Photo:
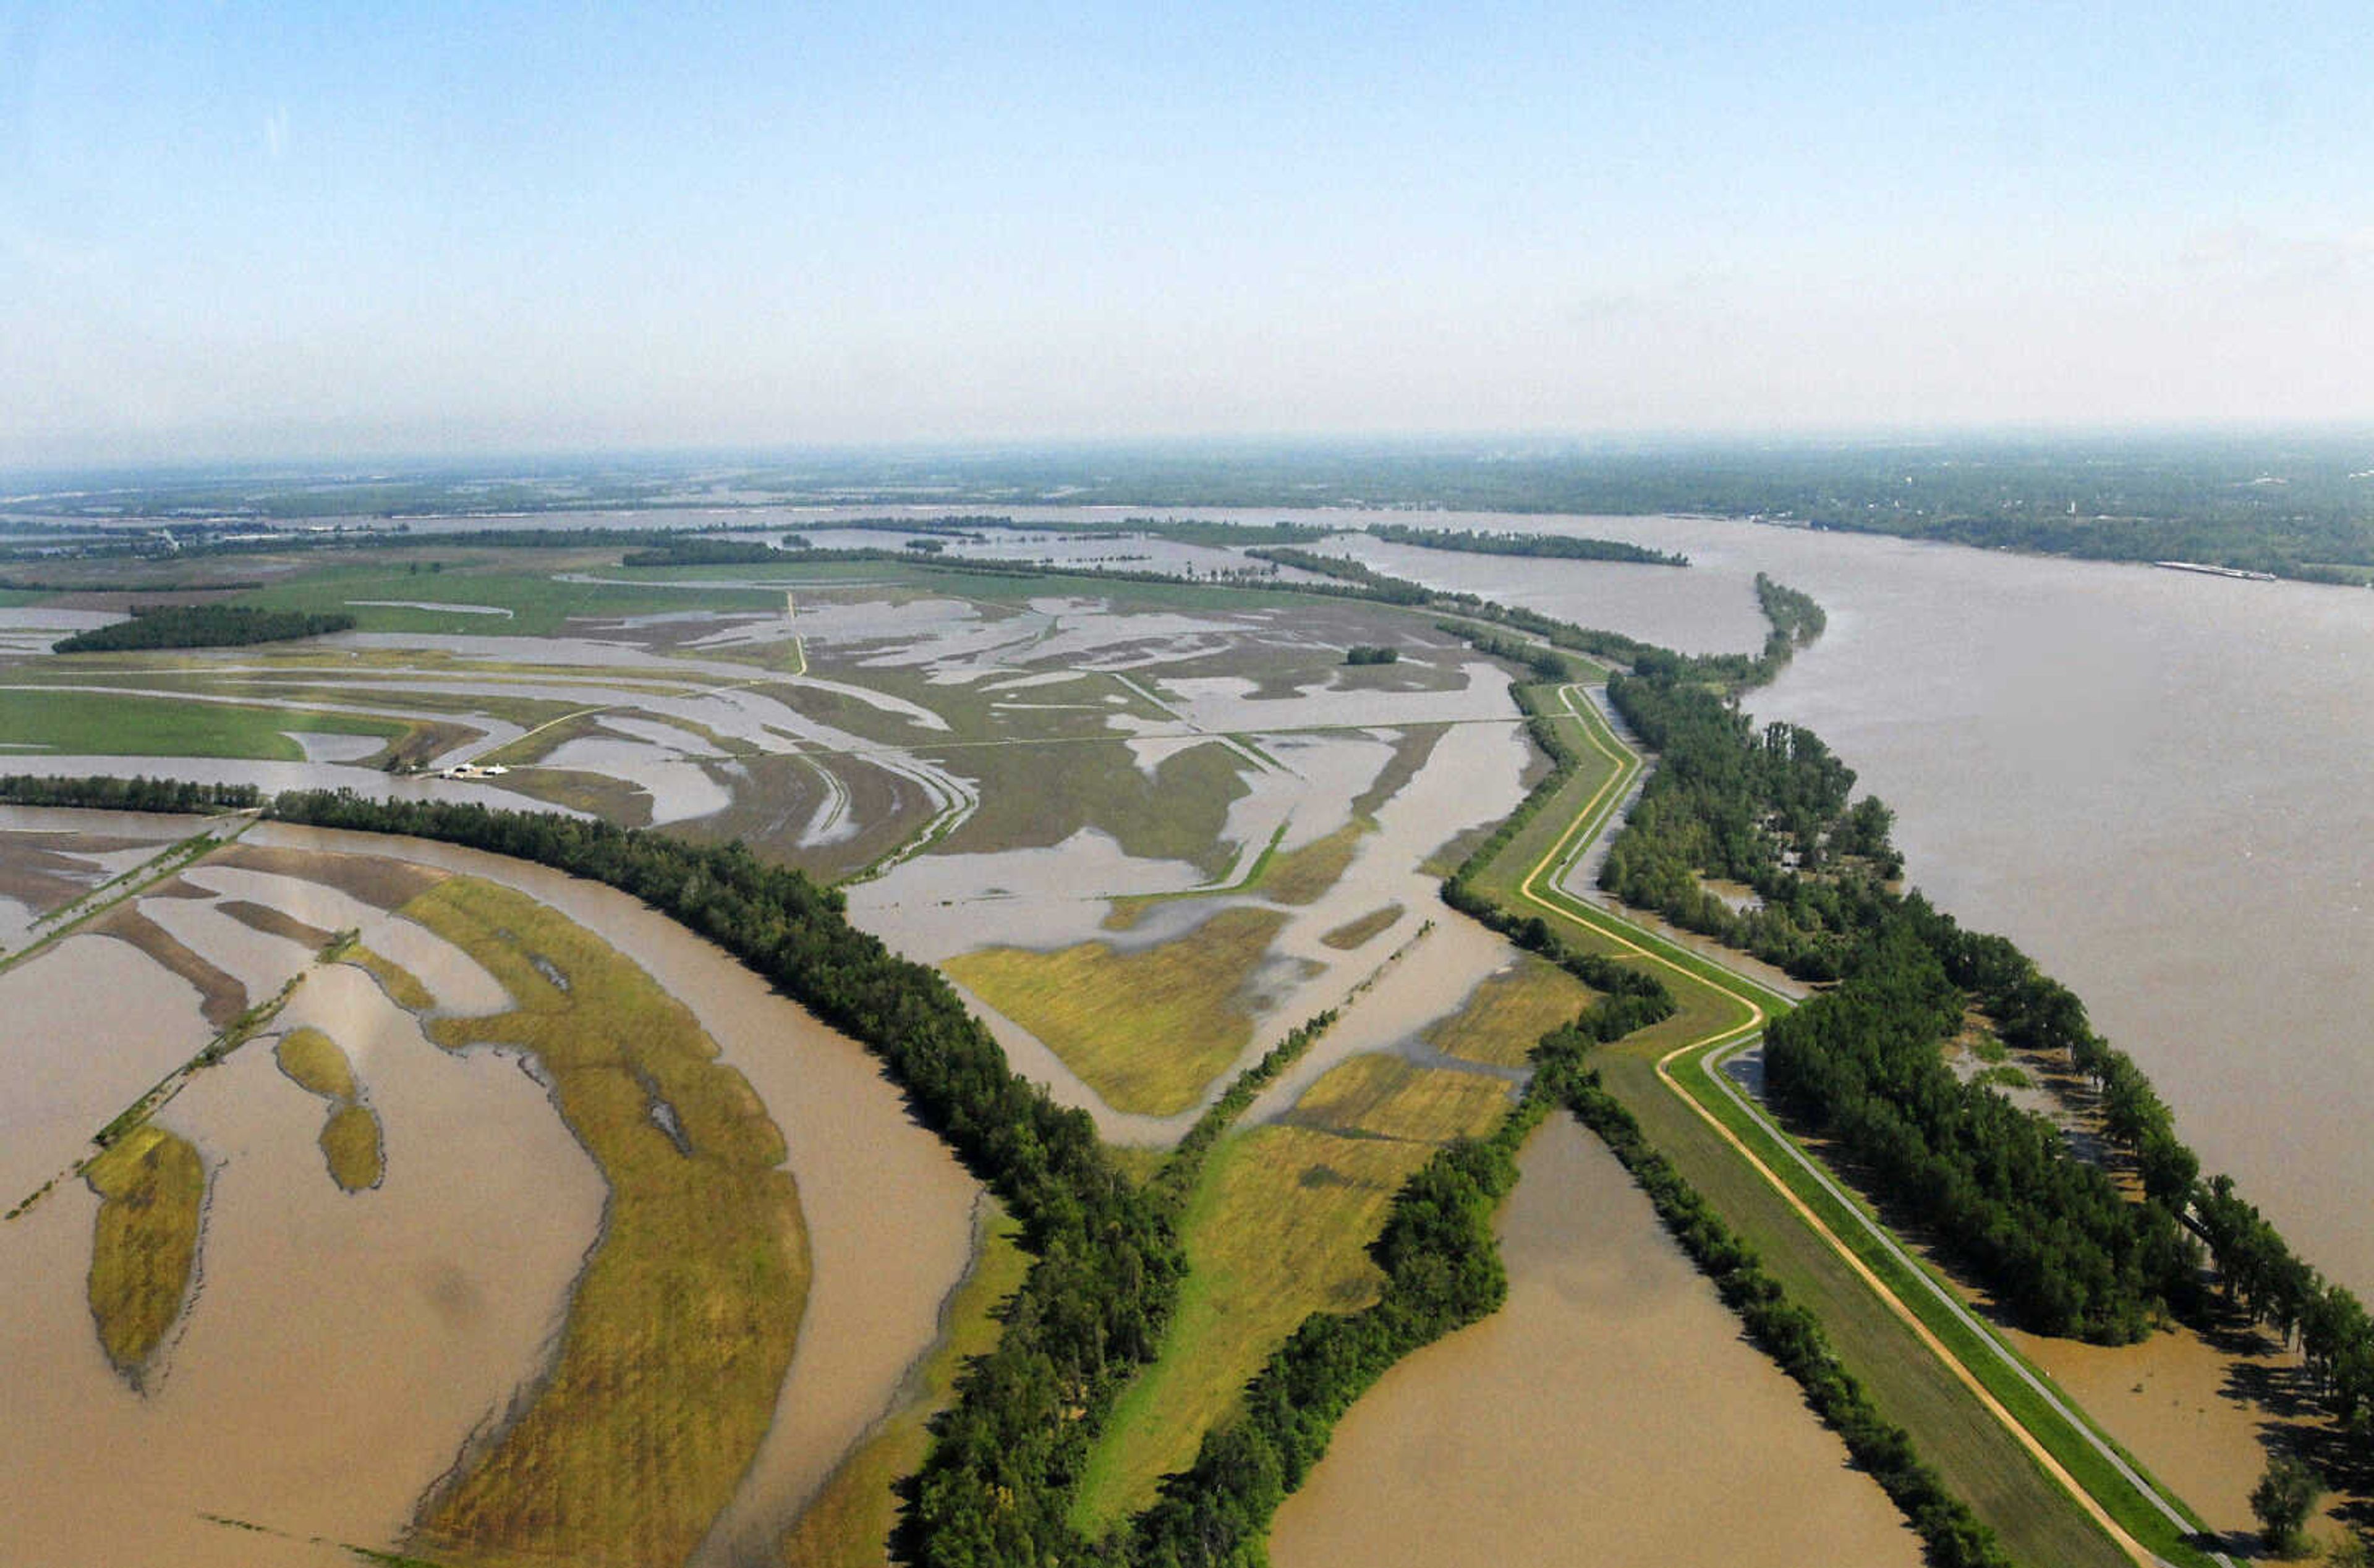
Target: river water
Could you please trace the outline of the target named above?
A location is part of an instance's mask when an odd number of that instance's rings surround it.
[[[1759,716],[1809,724],[1894,808],[1911,881],[1969,927],[2004,933],[2086,1000],[2097,1027],[2146,1068],[2209,1172],[2228,1171],[2309,1260],[2364,1296],[2374,1295],[2374,1233],[2362,1221],[2374,1192],[2374,593],[2303,584],[2246,582],[2132,565],[2078,562],[1702,518],[1576,519],[1442,515],[1428,523],[1617,537],[1689,555],[1691,570],[1427,551],[1356,540],[1344,548],[1389,569],[1691,649],[1749,649],[1762,638],[1750,582],[1758,569],[1813,594],[1828,611],[1828,634],[1747,705]],[[1348,527],[1346,513],[1298,514]]]
[[[1327,1456],[1279,1512],[1269,1545],[1279,1568],[1379,1562],[1437,1568],[1581,1562],[1723,1565],[1832,1562],[1910,1567],[1921,1560],[1920,1543],[1870,1477],[1851,1468],[1841,1440],[1809,1418],[1798,1389],[1739,1334],[1736,1319],[1658,1225],[1648,1199],[1599,1142],[1562,1115],[1543,1125],[1521,1157],[1522,1178],[1495,1223],[1510,1281],[1507,1305],[1486,1320],[1421,1351],[1391,1370],[1337,1426]]]

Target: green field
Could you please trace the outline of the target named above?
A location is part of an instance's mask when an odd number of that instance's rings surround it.
[[[1560,968],[1533,955],[1523,954],[1506,971],[1485,979],[1461,1012],[1428,1028],[1422,1038],[1447,1055],[1510,1067],[1524,1066],[1528,1052],[1544,1033],[1573,1020],[1596,994]]]
[[[1108,1104],[1124,1112],[1166,1116],[1188,1107],[1250,1042],[1253,1022],[1242,991],[1287,917],[1275,910],[1239,907],[1223,910],[1183,937],[1127,954],[1097,941],[1046,953],[1010,947],[984,948],[946,960],[941,967],[1055,1051]]]
[[[491,1017],[429,1019],[430,1037],[450,1049],[483,1044],[517,1048],[534,1057],[570,1129],[594,1162],[608,1189],[605,1228],[576,1285],[550,1369],[498,1436],[436,1487],[415,1521],[422,1548],[447,1568],[563,1561],[594,1565],[685,1560],[724,1504],[770,1427],[809,1284],[805,1235],[780,1132],[742,1075],[716,1061],[717,1047],[683,1005],[593,933],[514,890],[456,876],[409,901],[401,910],[479,961],[519,1004]],[[682,1147],[661,1124],[662,1105],[682,1130]]]
[[[309,570],[292,580],[243,593],[234,603],[264,608],[351,613],[360,631],[551,637],[562,634],[573,617],[619,618],[686,611],[782,612],[782,591],[766,589],[705,590],[641,582],[567,582],[557,578],[564,568],[596,577],[615,576],[615,568],[585,563],[582,551],[545,571],[519,569],[520,552],[510,552],[508,562],[482,566],[466,564],[439,571],[376,559]],[[406,601],[507,610],[507,615],[358,603],[355,601]],[[440,556],[433,546],[415,545],[408,552],[416,559]]]
[[[137,1384],[146,1365],[182,1312],[195,1262],[207,1177],[203,1160],[189,1141],[144,1122],[128,1129],[84,1167],[85,1178],[100,1198],[88,1282],[88,1301],[102,1346],[113,1365]]]
[[[285,732],[292,731],[373,736],[395,745],[414,729],[400,720],[291,708],[280,709],[135,695],[57,690],[0,690],[0,733],[13,745],[0,749],[0,769],[12,752],[35,755],[41,751],[68,755],[200,756],[282,761],[303,761],[303,748]]]
[[[1362,1057],[1340,1065],[1307,1091],[1291,1124],[1265,1126],[1228,1135],[1213,1150],[1181,1227],[1191,1270],[1158,1361],[1123,1393],[1093,1452],[1075,1504],[1074,1521],[1093,1535],[1151,1502],[1160,1477],[1191,1462],[1205,1431],[1235,1410],[1243,1384],[1312,1311],[1354,1312],[1375,1301],[1384,1277],[1366,1251],[1400,1185],[1449,1138],[1485,1132],[1509,1108],[1509,1086],[1496,1078],[1412,1066],[1395,1058]]]

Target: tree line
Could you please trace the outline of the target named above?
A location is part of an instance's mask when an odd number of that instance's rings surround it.
[[[1380,542],[1430,549],[1487,555],[1547,557],[1686,568],[1691,565],[1686,556],[1610,539],[1561,534],[1418,528],[1401,524],[1369,524],[1366,531]]]
[[[52,644],[53,652],[63,653],[238,646],[314,637],[353,629],[356,617],[347,614],[314,614],[208,603],[132,608],[130,619],[74,634]]]
[[[0,803],[31,806],[100,809],[174,813],[200,813],[254,809],[264,802],[261,790],[251,784],[206,783],[137,776],[128,778],[112,776],[53,777],[18,774],[0,776]]]

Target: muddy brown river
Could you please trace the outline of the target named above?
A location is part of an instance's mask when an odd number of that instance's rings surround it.
[[[0,1422],[0,1562],[169,1562],[204,1565],[352,1561],[310,1539],[382,1548],[398,1543],[418,1498],[548,1359],[581,1260],[599,1232],[603,1184],[536,1083],[504,1053],[441,1051],[358,968],[313,967],[274,1028],[314,1024],[341,1045],[384,1132],[386,1178],[376,1190],[342,1194],[323,1168],[320,1102],[277,1071],[267,1045],[198,1074],[157,1119],[196,1143],[211,1175],[197,1293],[144,1397],[101,1354],[84,1294],[97,1198],[70,1176],[27,1216],[0,1227],[0,1363],[9,1367],[8,1420]],[[265,826],[247,843],[400,856],[516,884],[598,932],[686,1001],[782,1128],[808,1230],[815,1279],[777,1418],[699,1562],[751,1562],[898,1397],[908,1367],[934,1342],[940,1305],[969,1263],[977,1188],[853,1042],[827,1029],[714,949],[615,891],[465,850]],[[0,976],[0,1005],[15,1022],[0,1049],[0,1163],[11,1203],[86,1150],[89,1132],[210,1037],[194,988],[124,942],[77,936]],[[482,968],[424,930],[305,877],[202,863],[188,874],[195,891],[265,904],[323,930],[360,924],[366,942],[407,964],[456,1012],[505,1005]],[[311,961],[305,946],[238,922],[202,898],[147,898],[144,910],[261,998]]]
[[[1921,1544],[1874,1480],[1851,1466],[1842,1442],[1811,1418],[1795,1386],[1740,1336],[1737,1320],[1661,1229],[1649,1202],[1602,1144],[1563,1115],[1543,1125],[1521,1156],[1522,1178],[1496,1221],[1510,1284],[1503,1310],[1397,1364],[1339,1423],[1325,1458],[1279,1512],[1269,1548],[1277,1568],[1329,1568],[1365,1562],[1416,1568],[1497,1568],[1518,1563],[1653,1562],[1677,1568],[1793,1568],[1815,1562],[1911,1568],[1922,1561]]]

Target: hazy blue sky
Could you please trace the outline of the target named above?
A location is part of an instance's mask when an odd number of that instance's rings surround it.
[[[1357,6],[698,6],[0,4],[0,462],[371,451],[1329,431],[1748,429],[2022,422],[2374,418],[2374,5]]]

